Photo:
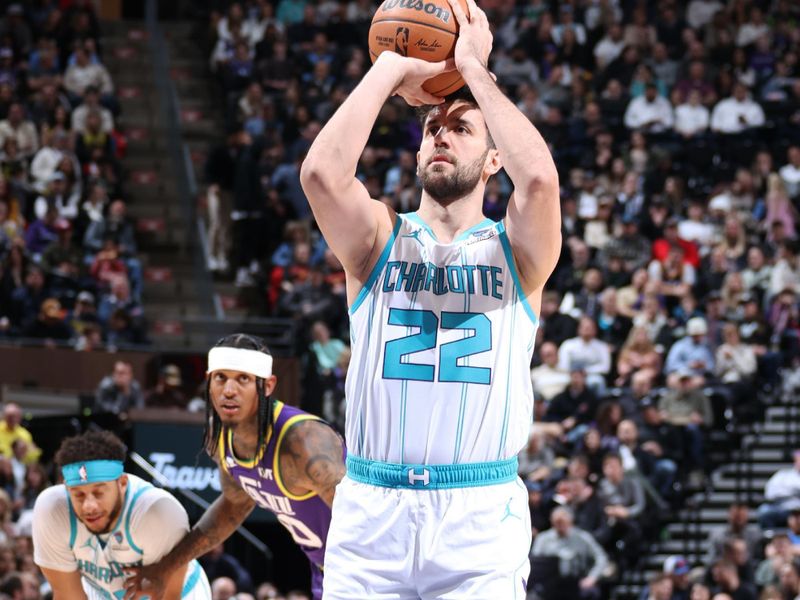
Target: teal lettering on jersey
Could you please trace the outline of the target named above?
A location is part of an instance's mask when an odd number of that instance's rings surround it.
[[[480,294],[484,296],[490,296],[499,300],[503,299],[502,281],[503,271],[501,267],[485,265],[452,265],[445,267],[438,267],[431,263],[409,263],[405,261],[390,261],[386,265],[382,287],[383,293],[399,292],[416,293],[422,290],[431,292],[436,295],[453,294]]]
[[[78,569],[83,575],[105,583],[109,583],[116,578],[125,578],[124,568],[133,567],[142,565],[141,561],[122,564],[112,560],[107,567],[101,566],[89,561],[78,559]]]

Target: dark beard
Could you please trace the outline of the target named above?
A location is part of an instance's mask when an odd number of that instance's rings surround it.
[[[455,172],[448,176],[440,172],[432,173],[427,170],[430,162],[421,170],[419,175],[424,191],[433,199],[441,204],[449,204],[456,200],[465,196],[474,190],[481,178],[484,163],[488,152],[488,148],[482,156],[464,167],[455,162]]]

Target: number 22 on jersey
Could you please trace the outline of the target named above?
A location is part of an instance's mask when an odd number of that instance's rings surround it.
[[[388,324],[418,329],[418,332],[387,342],[385,346],[383,366],[383,379],[472,383],[487,385],[491,383],[491,368],[461,365],[458,360],[491,350],[491,321],[484,313],[442,311],[441,319],[431,310],[390,308]],[[471,331],[472,335],[440,345],[438,365],[420,363],[402,362],[405,356],[436,348],[440,329]]]

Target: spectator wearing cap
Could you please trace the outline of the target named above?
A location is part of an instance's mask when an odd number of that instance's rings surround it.
[[[678,379],[688,375],[692,390],[705,385],[707,375],[714,372],[715,363],[713,355],[706,341],[708,330],[706,320],[700,317],[694,317],[687,322],[686,329],[686,335],[679,340],[671,347],[666,359],[665,370],[669,387],[678,388]]]
[[[0,122],[0,146],[4,146],[7,139],[11,138],[16,141],[18,151],[23,158],[31,158],[37,151],[39,147],[39,139],[36,126],[33,122],[25,118],[24,106],[19,102],[13,102],[9,107],[7,117]]]
[[[765,486],[764,494],[765,502],[759,506],[757,513],[759,523],[763,529],[785,528],[790,511],[800,510],[800,449],[793,451],[793,466],[779,470],[770,477]]]
[[[566,371],[572,371],[578,369],[585,371],[587,375],[587,385],[599,395],[605,391],[606,385],[605,379],[611,369],[611,355],[607,344],[597,339],[597,324],[589,317],[585,316],[580,319],[578,327],[578,336],[567,340],[562,344],[559,350],[559,367]]]
[[[185,409],[187,404],[187,398],[182,389],[183,383],[180,368],[174,364],[168,364],[161,369],[156,385],[146,393],[145,400],[145,405],[150,408]]]
[[[633,273],[636,269],[646,266],[651,258],[651,246],[647,239],[639,233],[638,219],[633,214],[626,214],[621,221],[622,228],[621,235],[613,237],[605,246],[601,252],[598,262],[602,265],[607,265],[610,259],[618,259],[622,261],[624,271],[629,274]]]
[[[674,116],[672,106],[667,99],[659,95],[656,84],[650,81],[646,85],[644,95],[633,98],[627,106],[624,117],[624,123],[627,129],[641,131],[645,133],[662,134],[672,130],[674,122]]]
[[[566,600],[595,599],[600,597],[600,589],[597,585],[608,564],[608,556],[590,534],[574,526],[574,517],[572,511],[563,507],[554,509],[551,515],[552,528],[537,535],[531,550],[531,557],[558,557],[558,583],[554,586],[558,591],[558,597]]]
[[[558,348],[553,342],[545,341],[539,348],[538,354],[541,361],[541,364],[531,370],[531,376],[534,392],[540,394],[545,401],[549,401],[564,390],[570,384],[570,376],[568,372],[558,368]]]
[[[83,335],[85,330],[90,327],[99,326],[99,320],[94,295],[90,292],[85,290],[80,292],[77,296],[74,307],[67,320],[70,325],[77,334]]]
[[[122,417],[132,409],[140,409],[145,407],[144,396],[140,385],[133,375],[133,368],[131,364],[125,361],[120,360],[115,362],[112,373],[101,380],[96,390],[93,411],[99,413],[113,413]]]

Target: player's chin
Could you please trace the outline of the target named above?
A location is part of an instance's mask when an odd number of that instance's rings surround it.
[[[107,530],[109,524],[109,519],[107,515],[102,515],[96,518],[92,519],[85,517],[81,519],[84,524],[91,532],[96,533],[101,533]]]

